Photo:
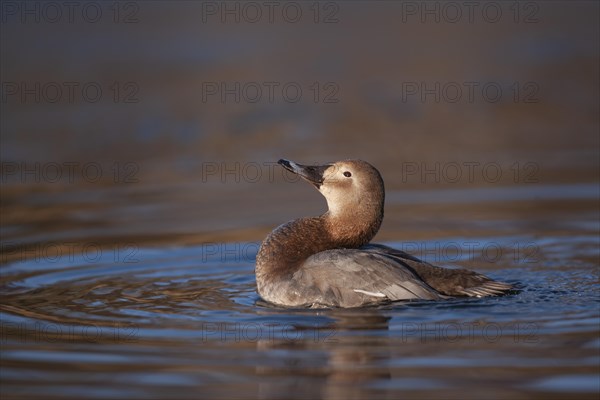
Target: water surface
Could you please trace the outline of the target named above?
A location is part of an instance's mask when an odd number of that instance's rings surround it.
[[[389,245],[410,251],[437,265],[472,267],[498,280],[514,283],[520,290],[508,296],[478,299],[456,299],[442,302],[414,301],[354,310],[321,310],[279,309],[260,300],[255,291],[254,258],[260,241],[217,241],[191,245],[140,245],[86,248],[69,251],[41,245],[17,253],[13,248],[2,269],[2,393],[8,397],[109,398],[187,397],[192,398],[357,398],[482,398],[492,394],[496,398],[596,398],[599,390],[600,339],[597,209],[587,203],[585,190],[574,191],[564,203],[580,201],[575,218],[554,220],[541,229],[516,229],[521,221],[505,219],[503,226],[494,220],[495,205],[475,220],[460,223],[483,235],[464,234],[452,218],[423,231],[436,239],[387,241]],[[410,204],[411,195],[401,200],[388,202],[388,235],[404,236],[396,208]],[[516,191],[506,208],[523,200],[522,191]]]

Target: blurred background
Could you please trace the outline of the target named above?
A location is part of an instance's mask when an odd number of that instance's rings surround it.
[[[300,204],[299,212],[322,212],[324,204],[316,193],[301,185],[281,185],[282,173],[274,164],[280,157],[313,164],[354,157],[367,160],[380,169],[389,188],[401,190],[517,185],[534,186],[562,183],[598,183],[598,100],[598,3],[589,1],[515,2],[482,2],[469,6],[440,2],[284,2],[273,4],[233,2],[150,2],[83,2],[70,6],[33,2],[4,2],[2,12],[2,237],[26,242],[32,231],[47,240],[59,228],[63,238],[77,239],[82,233],[110,237],[117,235],[167,238],[162,234],[192,234],[254,230],[258,233],[238,233],[246,239],[257,240]]]
[[[1,362],[3,398],[56,397],[281,398],[283,392],[294,398],[513,398],[598,398],[599,173],[600,4],[596,1],[327,1],[265,2],[157,1],[2,1],[0,49],[0,228]],[[277,310],[259,302],[254,283],[254,254],[267,233],[285,221],[326,211],[325,201],[316,191],[275,165],[280,157],[311,165],[351,158],[365,159],[379,169],[386,183],[386,217],[377,238],[440,264],[473,268],[525,288],[519,296],[431,305],[417,304],[346,314]],[[270,340],[223,340],[219,327],[227,326],[227,335],[240,333],[240,322],[278,328]],[[451,340],[441,340],[438,327],[470,326]],[[484,335],[487,324],[502,328],[493,341]],[[478,255],[454,252],[475,242]],[[329,332],[337,334],[333,342],[311,338]]]

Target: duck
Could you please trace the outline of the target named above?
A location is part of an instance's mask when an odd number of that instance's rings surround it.
[[[510,284],[496,281],[477,272],[465,269],[451,269],[435,266],[400,250],[381,244],[370,243],[379,230],[384,216],[385,191],[383,179],[378,170],[366,161],[355,159],[317,165],[305,165],[281,158],[277,164],[309,183],[325,197],[328,210],[320,216],[299,218],[281,225],[272,231],[263,241],[256,255],[255,274],[258,294],[265,301],[277,306],[303,308],[356,308],[393,302],[423,300],[436,301],[460,297],[477,297],[498,296],[506,294],[514,287]]]

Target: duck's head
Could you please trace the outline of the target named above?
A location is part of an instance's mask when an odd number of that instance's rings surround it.
[[[326,198],[329,210],[327,216],[344,226],[358,228],[362,231],[366,229],[373,232],[372,237],[377,232],[383,218],[383,212],[385,193],[383,180],[378,170],[370,164],[361,160],[347,160],[321,165],[311,166],[299,164],[282,158],[278,163],[286,169],[300,176],[317,188],[322,195]]]

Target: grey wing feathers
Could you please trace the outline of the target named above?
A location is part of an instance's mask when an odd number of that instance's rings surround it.
[[[372,252],[358,249],[339,249],[321,252],[308,258],[294,275],[293,280],[298,284],[304,287],[314,287],[317,291],[317,297],[322,304],[346,307],[353,307],[385,301],[390,301],[414,299],[439,299],[443,297],[419,278],[411,271],[396,261],[376,252]]]
[[[507,293],[505,292],[512,290],[513,286],[509,284],[502,282],[498,282],[490,280],[486,277],[482,275],[479,275],[486,279],[486,281],[480,283],[478,286],[466,288],[459,290],[460,293],[467,296],[474,297],[499,296]]]
[[[418,276],[430,286],[442,294],[450,296],[465,296],[476,297],[495,296],[502,295],[514,288],[510,284],[494,281],[486,276],[473,271],[462,269],[448,269],[434,266],[404,252],[383,245],[373,244],[363,246],[363,250],[383,255],[394,259],[406,267],[410,268]]]

